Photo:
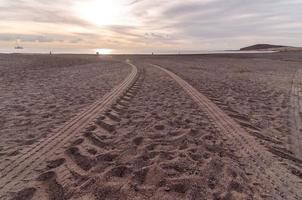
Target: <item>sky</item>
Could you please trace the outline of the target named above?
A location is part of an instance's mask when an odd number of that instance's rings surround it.
[[[28,51],[81,52],[91,52],[100,51],[104,53],[136,53],[165,52],[179,52],[209,50],[223,50],[236,49],[258,43],[265,43],[295,46],[302,46],[302,0],[12,0],[0,0],[0,52],[13,50],[14,46],[21,45]]]

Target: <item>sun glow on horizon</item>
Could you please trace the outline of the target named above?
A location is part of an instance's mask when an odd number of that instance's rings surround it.
[[[111,49],[102,48],[94,50],[101,55],[107,55],[112,53],[114,51]]]

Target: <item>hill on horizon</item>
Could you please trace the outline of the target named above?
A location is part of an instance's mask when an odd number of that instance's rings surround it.
[[[279,45],[263,44],[258,44],[254,45],[246,47],[240,49],[241,51],[248,50],[265,50],[279,48],[290,47],[288,46]]]

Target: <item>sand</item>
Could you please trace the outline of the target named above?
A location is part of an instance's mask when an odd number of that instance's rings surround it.
[[[36,190],[36,196],[48,195],[50,199],[62,199],[66,198],[81,199],[166,199],[206,199],[212,196],[234,198],[247,198],[252,196],[251,188],[246,183],[246,177],[240,169],[236,160],[224,145],[222,140],[218,136],[218,131],[212,126],[207,118],[197,106],[177,85],[174,81],[165,74],[154,69],[145,68],[142,75],[134,87],[118,105],[119,109],[113,107],[107,115],[95,123],[95,127],[86,129],[81,137],[66,148],[66,152],[50,161],[46,167],[47,171],[39,176],[36,183],[30,188],[41,187],[44,191]],[[55,197],[60,189],[60,197]]]
[[[79,56],[19,55],[0,55],[0,122],[0,160],[10,157],[14,159],[24,147],[32,145],[41,138],[46,137],[55,128],[59,126],[78,113],[85,107],[101,97],[113,88],[117,84],[128,74],[130,69],[119,63],[102,60],[94,56]]]
[[[296,154],[297,143],[293,143],[290,138],[296,138],[292,133],[292,123],[295,116],[291,110],[292,102],[292,81],[301,62],[302,55],[285,53],[268,55],[257,54],[245,55],[181,56],[118,56],[95,63],[95,58],[84,58],[93,64],[71,64],[67,70],[55,70],[55,78],[62,71],[68,84],[59,85],[58,89],[65,94],[67,85],[75,84],[77,88],[84,88],[86,93],[71,93],[70,98],[78,99],[77,94],[82,97],[89,93],[93,97],[82,108],[97,100],[101,102],[106,92],[96,96],[94,91],[86,87],[85,77],[98,91],[107,86],[98,77],[104,73],[111,81],[107,91],[115,87],[119,91],[118,100],[107,101],[109,106],[102,112],[91,115],[93,119],[75,129],[75,133],[60,147],[54,146],[53,153],[48,153],[45,159],[37,155],[40,164],[36,167],[32,167],[36,161],[31,156],[39,153],[28,154],[33,163],[21,160],[19,155],[9,157],[6,153],[1,157],[17,162],[3,169],[8,175],[1,174],[0,182],[0,191],[4,191],[5,187],[1,182],[5,180],[11,189],[3,198],[16,200],[25,199],[188,199],[302,199],[302,162]],[[150,65],[151,62],[179,75],[179,82],[161,69]],[[127,77],[126,82],[130,87],[123,92],[118,85]],[[129,78],[131,67],[139,69],[134,80]],[[62,105],[57,111],[71,107],[58,100],[55,105]],[[46,85],[43,92],[59,83],[52,78],[51,84]],[[76,74],[80,79],[66,79],[66,74]],[[195,92],[190,95],[186,89],[190,83]],[[66,118],[66,125],[70,124],[69,120],[76,110]],[[124,62],[129,58],[134,65]],[[14,126],[7,128],[8,131],[14,130]],[[50,122],[58,124],[53,117]],[[35,99],[27,98],[29,102]],[[13,180],[20,180],[17,184]]]
[[[289,155],[289,160],[294,153],[292,146],[291,129],[291,124],[293,121],[291,110],[291,100],[292,82],[296,72],[300,66],[300,62],[295,60],[284,60],[281,53],[280,58],[272,57],[263,58],[263,55],[250,58],[219,56],[200,57],[196,56],[182,58],[178,57],[154,59],[150,62],[161,65],[173,71],[185,79],[201,92],[207,96],[213,101],[230,116],[232,117],[252,134],[259,139],[259,141],[270,148],[272,152],[278,153],[282,152]],[[255,130],[260,133],[255,134]]]

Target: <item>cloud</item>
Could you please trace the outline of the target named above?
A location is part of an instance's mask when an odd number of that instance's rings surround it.
[[[126,23],[117,25],[111,24],[104,26],[94,25],[78,16],[72,9],[73,3],[85,0],[17,0],[13,1],[3,0],[0,3],[0,15],[1,19],[0,26],[0,41],[14,40],[18,35],[23,41],[46,43],[56,42],[69,43],[81,46],[120,49],[147,51],[155,49],[161,50],[186,49],[196,50],[203,49],[232,49],[255,43],[280,43],[288,45],[302,46],[301,36],[302,32],[302,0],[296,0],[211,0],[126,0],[117,0],[130,16],[140,23],[130,25]],[[31,23],[35,29],[23,30],[9,24],[9,21],[17,22],[15,24]],[[50,30],[48,26],[43,26],[40,24],[52,24]],[[41,25],[42,29],[37,31],[36,27]],[[106,0],[94,0],[101,2]],[[66,25],[65,29],[60,28]],[[17,32],[22,35],[15,34]]]
[[[18,41],[23,42],[32,42],[41,43],[60,42],[68,42],[76,43],[82,41],[82,39],[80,38],[68,35],[44,35],[26,34],[14,34],[0,33],[0,41],[7,41],[14,42]]]
[[[131,2],[127,4],[129,5],[133,5],[141,2],[145,0],[134,0]]]
[[[233,47],[238,48],[245,45],[251,40],[258,42],[266,42],[268,38],[282,38],[287,44],[298,45],[302,45],[302,41],[296,35],[297,32],[302,33],[302,29],[300,26],[302,15],[300,11],[302,8],[302,2],[293,0],[284,1],[280,0],[257,0],[253,1],[241,0],[230,0],[226,1],[220,0],[215,0],[211,1],[182,1],[161,7],[158,15],[149,19],[149,16],[146,17],[150,24],[155,24],[153,29],[170,30],[170,34],[176,39],[186,40],[188,45],[195,44],[192,48],[202,48],[207,41],[211,41],[212,47],[217,48],[225,48],[220,41],[226,40],[230,42],[240,40],[240,42],[234,42]],[[152,10],[152,6],[149,4],[149,10]],[[154,4],[160,2],[155,0]],[[280,20],[274,20],[278,18]]]
[[[8,21],[25,21],[40,22],[49,23],[70,24],[74,24],[84,26],[90,25],[87,21],[81,19],[74,14],[68,11],[68,8],[71,4],[66,1],[58,1],[60,0],[50,1],[42,0],[36,1],[32,1],[18,0],[16,1],[9,1],[5,4],[0,5],[0,17]]]

